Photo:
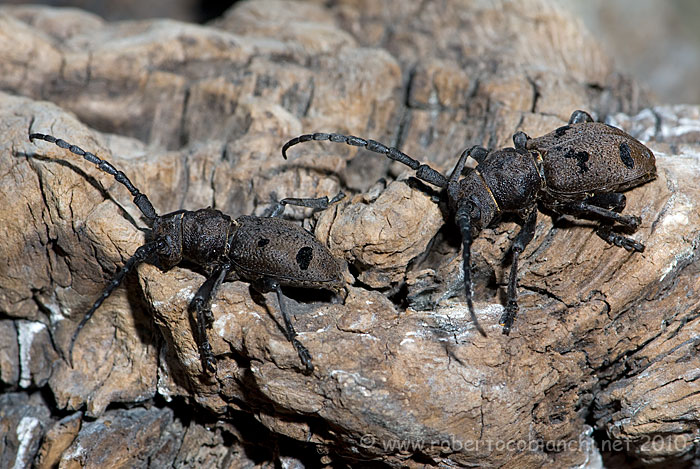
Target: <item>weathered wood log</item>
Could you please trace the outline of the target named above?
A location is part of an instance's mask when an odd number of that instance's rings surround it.
[[[313,463],[372,461],[391,466],[484,465],[522,467],[570,467],[606,458],[631,457],[640,465],[696,459],[700,426],[700,281],[698,277],[700,113],[697,107],[655,107],[632,80],[616,74],[608,58],[578,24],[546,2],[335,2],[330,4],[260,0],[241,3],[207,27],[162,20],[108,23],[84,12],[34,8],[0,8],[0,121],[0,205],[3,209],[0,259],[0,382],[8,405],[0,410],[0,428],[14,435],[0,450],[0,461],[35,461],[40,467],[129,463],[151,457],[154,464],[184,465],[194,457],[221,468],[251,462],[231,456],[242,448],[261,447],[275,435],[286,450],[265,452],[263,458],[299,457],[315,447]],[[626,212],[643,218],[635,238],[647,245],[644,253],[630,253],[601,241],[587,223],[539,217],[535,238],[520,259],[521,310],[510,336],[503,336],[499,325],[515,224],[511,220],[483,231],[473,244],[477,313],[489,337],[476,333],[463,301],[459,234],[439,209],[437,189],[414,183],[411,172],[379,155],[332,143],[310,143],[291,149],[289,162],[278,153],[285,140],[308,131],[336,131],[382,140],[443,171],[450,170],[460,152],[470,145],[506,146],[517,129],[536,137],[559,126],[579,107],[608,118],[647,143],[657,155],[658,179],[627,193]],[[274,295],[256,299],[245,282],[224,283],[213,305],[215,321],[210,334],[219,369],[212,377],[202,372],[188,302],[205,277],[183,265],[167,272],[143,264],[100,308],[76,342],[73,369],[61,358],[80,319],[116,271],[145,239],[145,224],[124,188],[83,160],[55,146],[27,140],[30,132],[50,133],[92,151],[124,171],[160,212],[213,206],[233,216],[263,212],[273,197],[318,197],[344,190],[351,196],[305,223],[348,267],[354,280],[344,304],[332,304],[314,293],[288,291],[300,339],[311,352],[316,369],[310,377],[301,373],[296,352],[284,337]],[[260,438],[242,430],[236,421],[251,414],[260,424]],[[102,451],[128,438],[139,450],[119,454]],[[300,222],[308,211],[295,209],[288,212]],[[220,421],[210,432],[204,424],[212,418]]]

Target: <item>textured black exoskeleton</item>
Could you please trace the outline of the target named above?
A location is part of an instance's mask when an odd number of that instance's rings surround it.
[[[283,146],[282,153],[285,158],[288,147],[311,140],[340,142],[385,155],[414,169],[419,179],[446,189],[449,205],[462,236],[464,276],[467,303],[474,323],[481,334],[485,335],[476,318],[472,302],[470,259],[472,239],[485,227],[495,221],[503,213],[513,213],[520,219],[521,228],[512,245],[512,262],[507,291],[507,304],[500,321],[505,335],[509,333],[518,310],[517,297],[517,269],[519,256],[534,236],[538,203],[556,213],[600,220],[596,233],[606,241],[631,251],[643,252],[644,245],[619,233],[621,229],[634,233],[641,221],[639,217],[620,215],[626,204],[626,198],[621,192],[656,178],[655,156],[647,147],[620,129],[601,123],[596,123],[585,111],[574,111],[568,124],[533,140],[521,131],[512,136],[515,147],[491,151],[477,145],[464,151],[449,178],[392,147],[358,137],[324,133],[307,134],[292,139]],[[475,158],[479,165],[460,180],[468,156]]]
[[[223,281],[240,279],[251,283],[252,287],[262,293],[276,291],[287,338],[295,347],[307,373],[314,371],[310,353],[299,341],[283,301],[281,286],[286,286],[329,290],[340,295],[345,287],[340,267],[327,248],[305,229],[289,221],[276,217],[281,214],[287,204],[323,209],[343,197],[342,193],[330,201],[325,197],[317,199],[283,199],[265,217],[241,216],[235,220],[218,210],[207,208],[195,211],[179,210],[162,216],[158,215],[147,197],[134,187],[126,175],[92,153],[49,135],[31,133],[28,138],[45,140],[84,158],[112,176],[129,190],[136,204],[151,227],[151,240],[139,248],[117,273],[81,321],[72,337],[69,350],[69,358],[72,365],[72,350],[79,333],[102,303],[122,281],[125,275],[138,264],[155,259],[163,270],[167,270],[186,260],[203,269],[207,279],[191,300],[189,310],[196,315],[197,331],[197,342],[203,366],[209,372],[216,372],[216,363],[207,335],[207,329],[213,325],[211,302]]]

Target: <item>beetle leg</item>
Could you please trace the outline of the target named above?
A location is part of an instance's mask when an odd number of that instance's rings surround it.
[[[624,248],[629,251],[643,252],[645,248],[644,245],[632,239],[618,233],[614,232],[611,224],[603,224],[596,230],[596,234],[608,243]],[[585,201],[600,207],[609,208],[615,212],[619,213],[626,207],[626,198],[624,194],[620,193],[606,193],[590,197]]]
[[[585,202],[598,207],[606,208],[618,213],[622,212],[626,205],[626,196],[621,193],[613,192],[611,193],[598,194],[587,198]]]
[[[594,122],[594,121],[590,114],[584,111],[580,110],[576,110],[571,115],[569,120],[569,124],[575,124],[587,122]]]
[[[276,291],[280,312],[284,322],[284,332],[286,337],[295,348],[302,363],[305,367],[305,374],[311,374],[314,369],[310,352],[306,348],[297,338],[297,334],[294,328],[286,308],[283,294],[278,281],[268,277],[265,277],[253,283],[254,288],[262,293],[266,293],[272,291]]]
[[[154,240],[138,248],[134,254],[129,258],[121,269],[117,272],[90,309],[85,315],[78,325],[71,339],[68,356],[71,367],[73,366],[72,352],[79,333],[100,306],[121,283],[127,273],[136,266],[148,260],[154,254],[166,244],[163,240]]]
[[[486,159],[486,158],[490,152],[487,148],[480,146],[473,146],[469,151],[469,156],[473,158],[478,164],[482,164]]]
[[[198,290],[191,301],[188,308],[190,312],[196,313],[197,331],[197,339],[202,365],[209,373],[216,373],[216,360],[213,355],[211,346],[207,336],[207,329],[211,328],[214,319],[211,310],[211,304],[212,300],[227,274],[231,268],[231,264],[225,264],[216,268]]]
[[[567,213],[576,216],[595,218],[611,224],[618,223],[635,232],[641,222],[640,218],[636,216],[630,216],[622,215],[613,210],[601,207],[582,201],[570,202],[556,208],[556,210],[562,213]]]
[[[274,204],[271,210],[266,211],[264,216],[269,217],[276,217],[281,215],[284,211],[286,205],[292,205],[313,208],[319,210],[323,210],[344,198],[345,194],[341,191],[335,196],[329,200],[327,196],[319,198],[285,198]]]
[[[304,365],[306,374],[311,374],[314,368],[312,362],[311,356],[307,348],[297,340],[297,335],[285,306],[284,301],[284,296],[279,285],[276,282],[275,289],[278,300],[279,308],[285,324],[286,335],[289,340],[297,351],[299,358]]]
[[[596,230],[596,234],[602,238],[605,241],[616,246],[625,248],[628,251],[644,252],[645,248],[643,244],[638,242],[633,239],[612,231],[611,227],[607,225],[603,225]]]
[[[458,208],[455,215],[455,220],[461,232],[463,244],[463,266],[465,289],[467,303],[471,318],[476,328],[483,337],[487,335],[479,323],[475,313],[472,298],[471,265],[470,261],[472,240],[470,212],[471,213],[471,203],[461,203]]]
[[[509,334],[513,323],[519,309],[517,302],[518,293],[517,286],[517,273],[519,256],[534,237],[537,217],[537,208],[533,207],[527,217],[512,245],[512,264],[509,279],[507,293],[507,305],[500,319],[500,323],[503,327],[503,334],[507,335]]]

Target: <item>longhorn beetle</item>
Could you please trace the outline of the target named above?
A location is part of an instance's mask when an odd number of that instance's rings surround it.
[[[626,204],[624,191],[652,180],[656,177],[655,157],[647,147],[620,129],[594,121],[588,113],[578,110],[571,115],[568,124],[538,138],[530,138],[523,131],[513,134],[514,147],[491,151],[477,145],[464,151],[449,178],[398,150],[375,141],[351,136],[330,133],[318,133],[302,135],[287,142],[281,150],[285,160],[290,146],[313,140],[337,142],[362,147],[404,164],[415,170],[417,178],[446,190],[449,205],[462,236],[464,278],[467,304],[475,326],[482,335],[486,335],[477,320],[472,301],[472,287],[470,267],[472,238],[506,212],[518,216],[521,228],[512,245],[512,262],[507,289],[507,304],[500,320],[504,334],[508,335],[518,311],[517,296],[517,268],[520,255],[534,236],[538,203],[555,213],[600,220],[596,233],[607,242],[631,251],[643,252],[644,245],[619,233],[619,229],[635,232],[641,221],[639,217],[620,214]],[[460,180],[468,156],[473,157],[479,164]]]
[[[195,211],[179,210],[162,216],[158,215],[148,198],[135,187],[125,174],[97,156],[61,139],[38,133],[31,133],[28,138],[45,140],[84,158],[125,186],[134,198],[134,202],[151,227],[151,240],[137,249],[116,274],[80,322],[71,339],[69,350],[69,359],[72,367],[72,351],[79,333],[102,303],[120,284],[127,273],[137,265],[146,261],[157,259],[162,269],[167,270],[186,260],[202,268],[207,278],[191,300],[189,311],[195,314],[197,326],[196,337],[203,368],[213,374],[216,370],[216,363],[207,335],[207,330],[213,323],[211,303],[223,281],[239,279],[250,282],[253,288],[263,294],[275,290],[284,324],[284,333],[296,350],[307,374],[314,371],[310,353],[299,341],[284,303],[281,286],[326,289],[340,295],[345,287],[340,267],[327,248],[305,229],[279,217],[287,204],[323,209],[342,198],[344,194],[340,193],[330,201],[326,197],[315,199],[284,199],[278,203],[264,217],[242,216],[234,220],[227,215],[211,207]]]

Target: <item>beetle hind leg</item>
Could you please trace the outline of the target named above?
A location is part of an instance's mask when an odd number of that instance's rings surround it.
[[[296,350],[301,361],[305,368],[305,373],[310,374],[313,372],[314,368],[312,361],[311,355],[307,348],[297,339],[297,334],[294,328],[284,305],[284,296],[278,283],[276,284],[275,289],[281,314],[285,324],[285,334]]]
[[[634,215],[620,215],[626,204],[626,199],[623,193],[607,193],[593,196],[579,202],[572,202],[560,207],[553,208],[555,211],[581,217],[598,219],[602,223],[596,230],[597,235],[610,244],[624,248],[629,251],[643,252],[645,248],[643,244],[617,232],[621,228],[629,232],[635,232],[641,224],[641,218]]]
[[[614,208],[610,209],[585,201],[578,201],[576,202],[570,202],[562,206],[555,207],[554,210],[561,213],[568,214],[578,217],[600,220],[605,223],[611,225],[616,223],[632,231],[636,231],[642,221],[638,216],[630,215],[622,215]]]

